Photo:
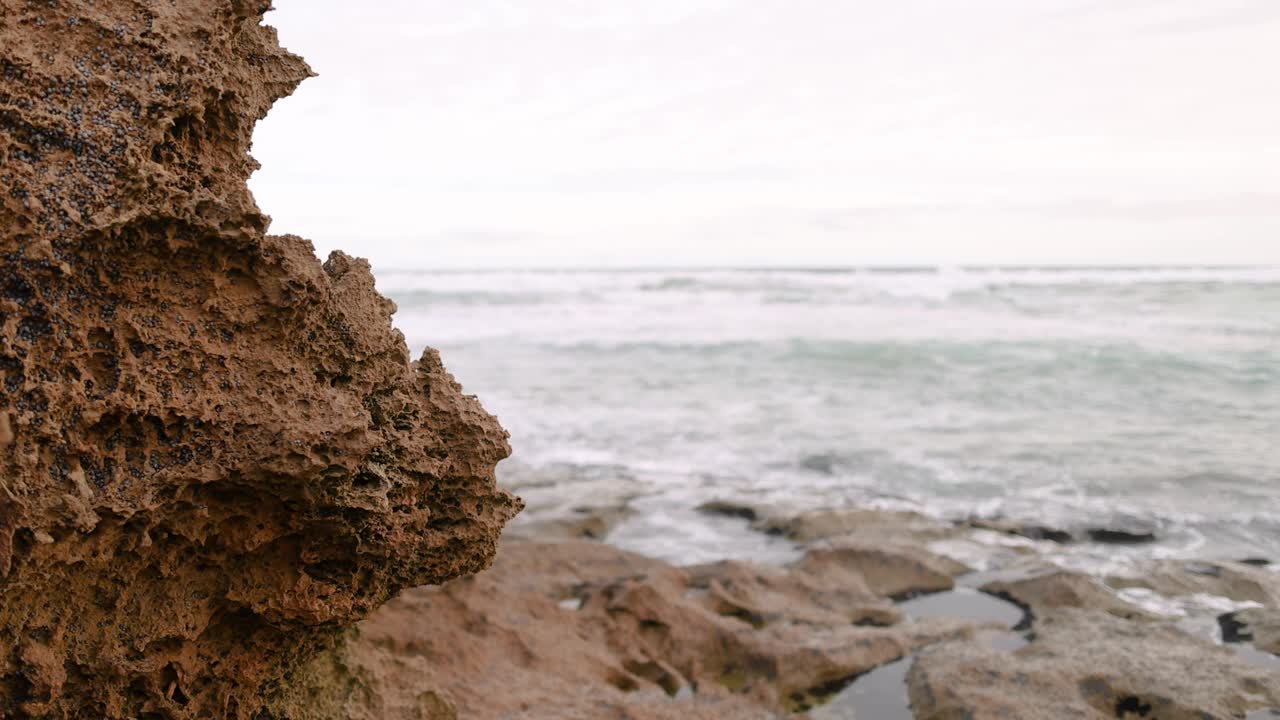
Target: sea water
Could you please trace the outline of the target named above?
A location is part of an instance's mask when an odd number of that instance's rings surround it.
[[[377,286],[400,306],[395,320],[415,354],[428,345],[440,349],[448,369],[510,430],[513,455],[499,466],[499,480],[528,499],[531,517],[554,516],[578,507],[626,502],[637,513],[621,532],[628,546],[677,560],[757,552],[724,523],[692,511],[712,498],[768,504],[796,510],[853,506],[904,508],[949,518],[1000,517],[1058,527],[1138,522],[1155,530],[1158,540],[1124,552],[1160,556],[1280,558],[1280,268],[901,268],[824,270],[380,271]]]

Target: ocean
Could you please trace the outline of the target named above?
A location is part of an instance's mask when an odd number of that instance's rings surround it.
[[[850,269],[558,271],[382,271],[378,288],[399,304],[395,320],[416,355],[426,344],[440,349],[448,369],[510,430],[513,455],[499,466],[499,480],[527,499],[531,520],[567,514],[574,508],[626,502],[635,512],[609,538],[618,544],[677,562],[786,555],[786,544],[746,531],[744,523],[706,516],[693,509],[710,499],[747,502],[796,510],[855,506],[906,509],[951,519],[998,518],[1062,528],[1113,526],[1151,529],[1156,542],[1121,546],[1079,543],[1060,550],[1079,564],[1114,564],[1152,557],[1280,558],[1280,268],[870,268]]]

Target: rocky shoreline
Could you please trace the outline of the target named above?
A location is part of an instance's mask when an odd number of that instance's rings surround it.
[[[1041,543],[1147,543],[1153,529],[1123,525],[1061,529],[1002,523],[947,523],[913,514],[857,509],[795,514],[727,502],[702,508],[789,544],[786,562],[724,561],[677,567],[603,542],[630,511],[626,503],[507,526],[523,503],[496,483],[495,466],[510,453],[504,428],[457,384],[431,349],[413,361],[365,262],[337,252],[322,264],[303,238],[273,234],[247,188],[253,124],[311,72],[261,21],[267,1],[123,0],[0,1],[0,486],[0,718],[276,719],[705,718],[1256,718],[1280,705],[1280,572],[1260,558],[1237,562],[1159,561],[1125,575],[1091,576],[1049,563]]]
[[[909,513],[846,510],[786,516],[724,504],[707,510],[732,513],[762,532],[784,532],[802,548],[798,561],[782,566],[731,561],[679,568],[593,540],[626,512],[622,508],[582,509],[573,519],[515,524],[502,543],[494,567],[472,578],[407,591],[361,623],[347,648],[347,666],[359,680],[343,711],[354,717],[380,717],[418,701],[419,713],[396,717],[467,718],[879,718],[1263,718],[1280,705],[1280,657],[1274,657],[1280,584],[1278,568],[1238,562],[1161,562],[1134,576],[1095,577],[1057,567],[1029,544],[979,573],[943,552],[961,545],[988,546],[990,530],[941,522]],[[1152,610],[1155,597],[1164,598],[1166,610]]]

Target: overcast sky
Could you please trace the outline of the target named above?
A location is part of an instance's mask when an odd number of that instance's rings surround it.
[[[318,74],[276,107],[257,130],[253,154],[264,165],[250,183],[275,232],[308,236],[323,254],[336,247],[373,259],[376,267],[982,263],[1280,263],[1280,1],[1266,0],[383,0],[280,0],[268,20]]]

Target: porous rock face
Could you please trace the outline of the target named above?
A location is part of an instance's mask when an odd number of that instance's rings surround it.
[[[346,628],[405,587],[438,582],[487,566],[502,526],[520,503],[494,486],[493,466],[509,452],[504,431],[448,374],[432,351],[413,364],[390,318],[395,306],[375,292],[367,263],[336,253],[322,267],[304,239],[272,236],[244,183],[255,165],[247,153],[253,124],[310,72],[260,21],[267,3],[256,0],[0,0],[0,541],[0,717],[262,717],[261,705]]]

